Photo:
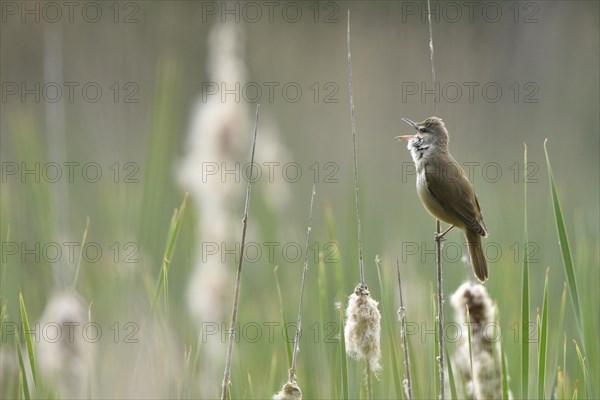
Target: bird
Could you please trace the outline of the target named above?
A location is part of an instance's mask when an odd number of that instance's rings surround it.
[[[488,270],[487,263],[482,246],[481,237],[487,237],[488,233],[474,187],[468,179],[464,171],[448,150],[449,138],[448,132],[441,118],[432,116],[417,124],[406,117],[401,119],[418,131],[412,135],[406,135],[396,136],[397,140],[408,140],[407,146],[415,165],[417,174],[416,185],[418,195],[425,209],[435,218],[451,225],[447,230],[440,234],[436,233],[436,240],[442,240],[444,235],[455,227],[463,231],[466,240],[471,263],[476,278],[483,283],[488,277]]]

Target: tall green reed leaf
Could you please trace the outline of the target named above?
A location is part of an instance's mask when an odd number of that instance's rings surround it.
[[[562,211],[550,162],[547,149],[547,139],[544,143],[544,148],[548,172],[548,176],[551,190],[551,195],[560,247],[563,260],[563,264],[569,287],[569,293],[572,303],[573,309],[581,336],[583,336],[583,324],[579,296],[572,257],[565,224]]]
[[[545,399],[545,389],[546,367],[547,348],[548,326],[548,281],[549,271],[547,268],[546,273],[544,288],[543,301],[541,319],[541,324],[539,327],[538,331],[540,335],[540,339],[538,343],[538,398]]]
[[[569,292],[581,342],[583,351],[585,354],[585,339],[583,321],[575,272],[567,231],[561,207],[555,180],[552,170],[547,148],[547,138],[544,142],[544,149],[551,192],[551,197],[555,216],[555,220],[563,262],[565,273],[569,287]],[[584,381],[588,396],[594,397],[593,389],[589,380]],[[586,371],[589,376],[590,367],[587,358],[583,358]]]
[[[522,279],[521,310],[521,398],[528,398],[529,382],[529,347],[528,332],[530,315],[529,314],[529,281],[528,230],[527,207],[527,189],[528,169],[527,146],[528,145],[524,144],[524,248]]]

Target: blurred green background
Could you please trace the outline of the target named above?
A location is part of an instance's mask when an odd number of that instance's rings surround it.
[[[204,364],[185,380],[185,353],[196,348],[200,326],[189,313],[185,293],[194,266],[201,215],[195,207],[187,207],[169,275],[169,313],[159,318],[149,310],[148,291],[159,274],[172,211],[179,206],[186,190],[177,180],[177,169],[186,153],[194,107],[211,78],[207,71],[209,32],[224,19],[242,31],[246,82],[277,82],[273,97],[254,102],[241,98],[239,103],[252,121],[255,103],[261,103],[257,148],[261,148],[261,124],[266,121],[277,127],[278,139],[304,173],[297,183],[285,181],[277,168],[275,178],[291,196],[277,213],[271,205],[277,196],[263,179],[253,186],[248,241],[304,244],[311,184],[317,183],[312,239],[323,253],[327,242],[336,240],[338,262],[324,263],[321,268],[312,259],[307,283],[298,377],[306,398],[339,397],[339,317],[332,304],[346,299],[358,281],[353,172],[346,53],[346,9],[351,9],[352,65],[366,278],[375,299],[382,300],[384,327],[396,331],[395,259],[401,259],[408,318],[433,330],[432,297],[435,273],[432,236],[435,224],[417,199],[409,152],[392,138],[410,132],[401,117],[422,120],[432,114],[432,96],[422,92],[432,87],[425,2],[283,2],[268,16],[268,6],[258,1],[261,18],[243,3],[175,1],[95,2],[102,14],[97,23],[85,20],[82,1],[69,21],[65,7],[58,23],[51,22],[54,11],[37,2],[3,2],[0,45],[2,177],[0,231],[3,244],[3,300],[6,305],[6,321],[19,321],[18,290],[22,289],[30,320],[39,320],[66,264],[71,275],[76,263],[39,260],[7,254],[7,243],[25,244],[80,241],[89,216],[88,241],[100,243],[105,252],[98,263],[82,262],[76,289],[107,335],[96,346],[92,397],[204,397],[200,376],[214,376],[219,386],[223,365],[216,361],[209,372]],[[520,323],[520,291],[523,239],[523,142],[528,145],[531,176],[528,188],[529,241],[536,252],[530,266],[532,322],[541,303],[545,270],[549,268],[549,310],[558,310],[565,277],[558,245],[543,150],[546,137],[570,238],[586,322],[588,360],[598,376],[599,201],[599,3],[587,1],[478,2],[471,14],[464,4],[432,2],[438,13],[433,24],[438,95],[437,114],[444,119],[451,138],[450,148],[457,161],[473,163],[473,178],[493,244],[503,252],[490,263],[489,293],[498,304],[513,393],[519,394],[520,342],[510,327]],[[282,322],[273,269],[276,264],[283,296],[282,306],[286,321],[295,321],[302,261],[290,263],[277,251],[274,259],[245,265],[241,295],[240,323]],[[275,339],[236,343],[232,386],[235,397],[269,397],[287,377],[286,345],[276,329]],[[98,162],[104,176],[96,183],[86,182],[76,170],[74,181],[46,182],[8,174],[6,167],[65,162]],[[433,335],[413,337],[419,397],[434,397]],[[13,339],[2,337],[2,397],[16,396]],[[48,101],[49,93],[22,95],[22,87],[35,89],[36,83],[77,82],[73,100]],[[567,306],[565,321],[571,389],[576,379],[584,379],[571,343],[577,338],[571,306]],[[383,376],[375,384],[376,398],[395,398],[387,336],[383,340]],[[446,296],[465,280],[465,263],[458,259],[444,261]],[[137,323],[139,343],[114,342],[109,325],[131,321]],[[562,363],[563,327],[555,326],[548,340],[553,353],[548,363]],[[350,360],[351,397],[359,397],[363,367]],[[92,81],[103,89],[98,102],[86,101],[80,89]],[[297,102],[287,100],[280,89],[290,82],[303,89]],[[238,183],[240,195],[232,218],[242,220],[244,181]],[[124,263],[125,243],[134,243],[138,262]],[[382,256],[383,291],[377,283],[376,255]],[[24,6],[34,10],[37,4],[40,20],[23,13]],[[115,242],[121,249],[116,261],[107,249]],[[133,171],[138,182],[124,183],[124,175]],[[417,244],[419,254],[407,254],[407,244]],[[226,267],[234,271],[237,263],[229,256]],[[463,241],[454,231],[447,242]],[[208,357],[206,348],[200,348],[198,359]],[[332,170],[336,182],[323,179]],[[239,162],[248,162],[245,149]],[[558,324],[551,311],[549,324]],[[448,303],[446,319],[453,317]],[[332,343],[323,339],[332,332]]]

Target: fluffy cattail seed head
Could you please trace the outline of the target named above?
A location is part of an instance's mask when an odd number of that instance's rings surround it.
[[[280,391],[273,395],[272,400],[302,400],[302,393],[296,381],[294,380],[290,380],[284,384]]]
[[[346,350],[348,355],[356,359],[364,359],[367,363],[371,371],[376,372],[381,369],[380,362],[381,357],[380,338],[380,325],[381,317],[378,307],[378,302],[371,297],[368,288],[365,283],[360,283],[355,289],[353,294],[349,298],[348,306],[346,310],[346,323],[345,330]]]

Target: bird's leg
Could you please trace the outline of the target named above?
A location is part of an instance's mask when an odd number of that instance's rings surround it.
[[[440,241],[445,240],[444,236],[456,226],[452,225],[450,227],[443,232],[439,234],[436,232],[434,235],[436,241]]]

